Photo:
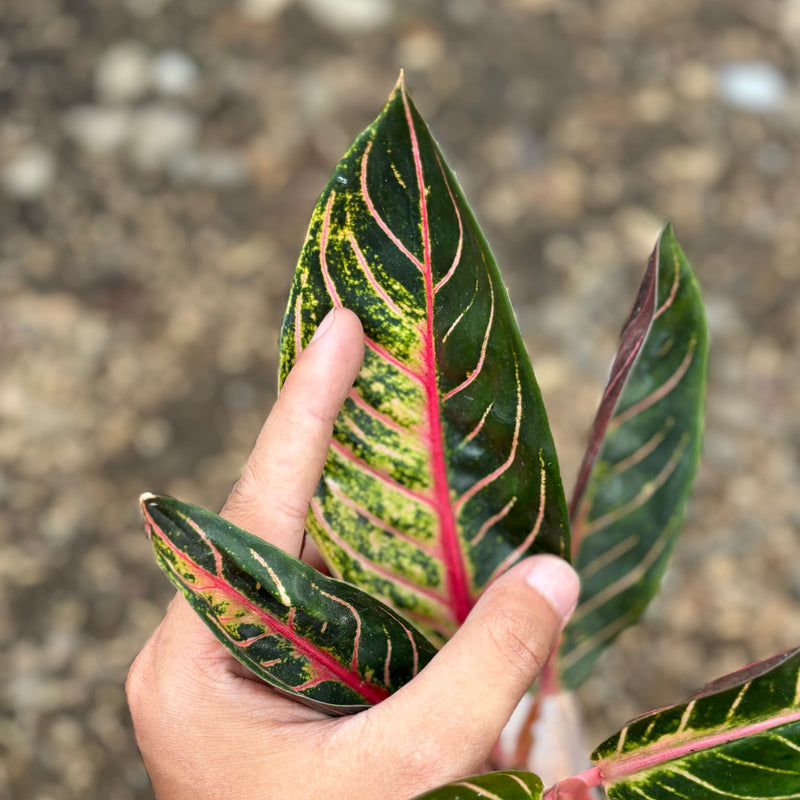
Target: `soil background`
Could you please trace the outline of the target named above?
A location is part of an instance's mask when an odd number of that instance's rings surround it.
[[[235,479],[275,395],[278,332],[294,266],[315,199],[350,142],[375,117],[404,66],[410,91],[463,184],[499,261],[550,412],[565,479],[571,483],[620,332],[660,226],[669,218],[697,273],[708,307],[712,342],[704,454],[688,519],[662,592],[639,627],[623,635],[581,692],[593,743],[635,714],[679,699],[719,674],[800,643],[800,420],[800,220],[800,3],[796,0],[647,2],[639,0],[240,0],[3,0],[0,4],[0,796],[14,800],[141,800],[153,797],[135,746],[122,689],[128,665],[158,622],[172,593],[143,535],[136,500],[147,489],[219,509]]]

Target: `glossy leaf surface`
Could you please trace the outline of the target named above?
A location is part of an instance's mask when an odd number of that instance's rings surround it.
[[[336,169],[315,208],[290,295],[281,341],[281,380],[330,308],[343,305],[358,313],[366,332],[365,364],[338,419],[327,463],[306,523],[333,573],[388,601],[440,642],[454,632],[488,582],[525,555],[546,551],[569,556],[566,508],[554,449],[540,394],[495,262],[463,196],[428,129],[409,98],[401,79],[379,117],[356,141]]]
[[[214,513],[169,498],[144,495],[141,502],[147,529],[159,564],[222,644],[239,660],[278,691],[331,714],[353,713],[376,703],[413,678],[437,650],[395,612],[357,588],[325,576],[263,540],[236,527]]]
[[[639,717],[600,746],[591,756],[596,765],[593,785],[603,785],[611,800],[673,800],[678,797],[699,800],[720,800],[800,798],[800,652],[799,648],[755,665],[713,683],[689,701]]]
[[[593,427],[572,503],[573,560],[582,578],[581,601],[561,640],[560,661],[563,683],[573,689],[587,677],[598,655],[622,630],[637,621],[656,592],[682,523],[700,450],[703,424],[703,405],[707,356],[707,334],[702,300],[691,270],[668,225],[660,236],[621,339],[620,346]]]
[[[413,800],[539,800],[542,795],[542,782],[534,773],[518,771],[504,771],[470,777],[448,784],[413,798]]]

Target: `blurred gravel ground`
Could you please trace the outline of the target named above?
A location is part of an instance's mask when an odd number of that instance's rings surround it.
[[[800,642],[800,421],[800,221],[800,0],[644,2],[640,0],[335,0],[2,0],[0,18],[0,796],[14,800],[142,800],[153,797],[132,738],[122,687],[127,666],[161,616],[170,592],[142,535],[135,500],[143,489],[169,493],[216,509],[223,501],[274,398],[278,329],[293,268],[315,198],[350,141],[376,115],[403,65],[414,97],[459,174],[505,273],[548,405],[568,480],[574,473],[617,338],[659,227],[670,217],[705,291],[713,337],[705,453],[689,521],[663,592],[640,628],[625,635],[582,692],[594,740],[636,712],[679,698],[718,674]]]

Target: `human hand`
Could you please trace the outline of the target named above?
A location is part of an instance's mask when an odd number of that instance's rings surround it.
[[[578,580],[568,563],[553,556],[541,555],[519,562],[486,590],[459,631],[411,682],[375,707],[352,716],[333,718],[272,691],[225,650],[180,594],[174,598],[165,617],[131,667],[127,685],[130,710],[143,759],[160,800],[288,800],[322,798],[329,800],[399,800],[480,770],[515,706],[542,668],[577,600]],[[292,371],[221,514],[230,521],[295,555],[300,555],[307,507],[324,465],[336,416],[359,370],[363,354],[363,333],[354,313],[339,308],[325,319]]]

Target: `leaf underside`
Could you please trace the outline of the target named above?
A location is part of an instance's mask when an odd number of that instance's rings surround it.
[[[464,197],[425,124],[409,98],[401,79],[377,120],[361,134],[336,169],[315,208],[291,290],[281,338],[281,383],[328,310],[339,305],[357,312],[366,333],[364,365],[336,423],[332,447],[306,522],[332,573],[387,601],[439,642],[452,635],[486,585],[514,562],[531,553],[552,552],[569,558],[567,515],[555,452],[540,394],[497,267]]]
[[[462,779],[417,796],[412,800],[493,800],[501,798],[505,800],[540,800],[543,786],[540,779],[534,773],[518,771],[506,771],[485,774]]]
[[[159,565],[218,639],[241,662],[278,691],[330,714],[354,713],[376,703],[412,679],[437,651],[424,637],[384,604],[353,586],[321,575],[315,569],[208,511],[170,498],[144,495],[140,504]]]
[[[591,757],[598,769],[610,800],[673,800],[678,797],[696,800],[759,800],[763,798],[800,798],[800,647],[747,668],[712,684],[689,701],[639,717],[598,747]]]
[[[587,677],[598,656],[621,631],[637,621],[658,588],[682,523],[700,451],[703,423],[703,405],[707,356],[707,334],[702,300],[689,265],[668,226],[660,236],[621,339],[620,346],[593,427],[587,452],[579,476],[571,509],[574,561],[583,581],[580,602],[562,637],[559,662],[564,686],[574,689]]]

